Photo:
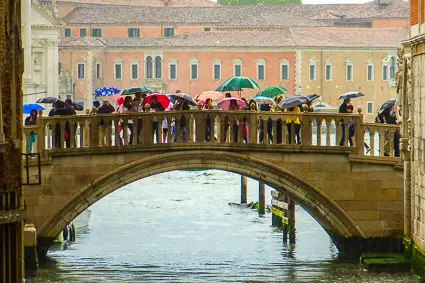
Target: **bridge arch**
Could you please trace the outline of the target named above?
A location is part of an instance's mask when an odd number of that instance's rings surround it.
[[[364,238],[365,236],[362,230],[348,214],[345,210],[317,187],[300,176],[267,161],[243,154],[225,151],[182,150],[155,155],[138,160],[122,166],[106,174],[82,188],[55,214],[50,217],[39,229],[38,234],[40,239],[53,239],[60,233],[65,225],[69,223],[82,212],[90,206],[105,196],[132,182],[154,175],[176,170],[197,169],[197,168],[222,170],[239,174],[261,181],[278,190],[291,195],[297,203],[310,213],[329,234],[334,241],[338,238]]]

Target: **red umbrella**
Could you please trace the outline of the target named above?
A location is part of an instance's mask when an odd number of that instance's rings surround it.
[[[153,98],[155,97],[157,98],[157,102],[161,104],[163,108],[163,109],[167,109],[169,105],[170,101],[170,100],[166,95],[162,94],[152,94],[145,97],[142,103],[142,106],[144,106],[149,103],[150,105],[151,103]]]

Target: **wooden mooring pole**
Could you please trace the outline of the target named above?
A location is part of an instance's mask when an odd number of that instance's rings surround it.
[[[259,213],[260,215],[264,215],[265,213],[265,184],[263,182],[259,182]]]
[[[289,211],[289,203],[288,205],[289,198],[282,193],[277,191],[272,191],[272,226],[279,228],[277,229],[282,229],[283,233],[283,242],[287,242],[288,237],[288,233],[292,231],[289,227],[289,223],[288,219],[290,214]],[[294,235],[290,236],[290,243],[292,238],[295,243],[295,233],[292,234]],[[296,231],[293,229],[294,233]],[[295,217],[294,220],[295,222]]]
[[[243,175],[241,175],[241,204],[246,204],[247,202],[247,177]]]
[[[295,227],[295,204],[294,200],[290,197],[288,197],[288,226],[289,240],[290,244],[295,244],[296,240],[295,235],[296,230]]]

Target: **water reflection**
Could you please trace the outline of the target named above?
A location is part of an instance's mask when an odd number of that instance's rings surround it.
[[[271,214],[260,217],[250,208],[227,204],[240,201],[240,175],[213,170],[197,172],[178,171],[154,176],[129,185],[106,197],[91,207],[90,232],[77,235],[77,242],[63,249],[52,248],[49,253],[51,261],[38,272],[37,277],[28,282],[116,282],[336,282],[419,282],[416,277],[408,274],[376,274],[363,272],[357,263],[343,262],[337,259],[337,252],[328,235],[310,215],[297,206],[296,213],[297,245],[288,245],[282,242],[282,234],[271,227]],[[248,180],[248,201],[258,201],[258,182]],[[266,188],[267,204],[271,201],[270,188]]]

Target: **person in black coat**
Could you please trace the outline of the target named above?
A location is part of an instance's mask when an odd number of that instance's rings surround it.
[[[57,100],[53,105],[53,107],[49,113],[49,117],[56,116],[63,116],[74,115],[76,114],[74,109],[63,101]],[[60,123],[58,122],[55,127],[55,131],[54,135],[55,139],[54,146],[56,148],[61,148],[61,135],[62,137]],[[69,148],[70,146],[70,141],[69,137],[70,131],[69,122],[66,122],[64,132],[65,130],[65,135],[66,147]]]
[[[344,99],[343,103],[340,105],[338,113],[348,113],[348,109],[347,108],[350,103],[350,99]],[[340,122],[342,133],[341,138],[339,144],[341,146],[343,146],[345,142],[345,124],[343,119],[341,119]]]

